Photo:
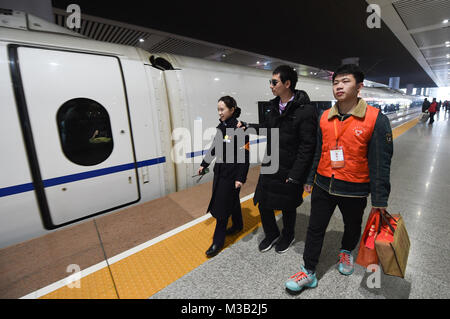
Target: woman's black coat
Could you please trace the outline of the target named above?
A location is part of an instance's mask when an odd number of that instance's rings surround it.
[[[299,206],[303,201],[302,197],[304,184],[310,171],[316,144],[317,124],[317,111],[315,107],[309,104],[309,99],[305,91],[296,90],[293,100],[288,103],[283,113],[279,113],[279,96],[271,101],[270,110],[266,113],[264,122],[260,124],[247,124],[247,127],[256,129],[258,133],[260,128],[267,128],[269,132],[271,128],[279,128],[279,168],[277,172],[272,174],[260,174],[254,197],[254,204],[259,203],[260,206],[268,209],[285,210],[292,210]],[[271,141],[271,134],[267,134],[267,142],[266,155],[270,153]],[[263,164],[261,166],[268,166],[269,164]],[[291,181],[286,183],[287,178]]]
[[[240,208],[240,203],[239,194],[240,188],[235,189],[235,181],[246,182],[247,175],[249,168],[249,156],[248,145],[249,139],[243,129],[236,129],[238,121],[234,116],[229,119],[220,123],[217,127],[217,134],[211,147],[201,164],[204,168],[208,167],[214,157],[216,157],[216,161],[214,167],[214,174],[212,196],[207,211],[211,213],[216,219],[223,219],[227,218],[231,215],[232,209]],[[233,157],[230,155],[231,149],[234,149]],[[226,158],[228,153],[230,158]]]

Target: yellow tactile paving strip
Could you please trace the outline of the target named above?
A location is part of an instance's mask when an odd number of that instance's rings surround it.
[[[215,223],[212,217],[169,238],[112,265],[111,268],[120,298],[147,298],[199,266],[207,260],[205,253],[211,243],[211,238],[214,231]],[[225,245],[227,247],[249,233],[261,224],[258,221],[259,214],[253,205],[252,201],[249,200],[242,204],[245,229],[243,233],[227,239]]]
[[[420,117],[418,117],[401,125],[393,129],[393,139],[395,139],[417,124],[419,121]]]
[[[119,297],[125,299],[140,299],[147,298],[183,276],[209,259],[204,254],[210,245],[215,226],[215,222],[212,217],[177,234],[117,262],[110,266]],[[40,298],[47,299],[95,299],[118,298],[108,268],[104,268],[81,279],[80,288],[73,288],[63,287]],[[226,237],[225,248],[239,240],[261,225],[258,211],[251,199],[241,204],[244,222],[244,230],[238,235]]]
[[[117,294],[108,268],[103,268],[81,279],[79,284],[80,288],[72,287],[65,286],[50,293],[40,298],[43,299],[118,299]]]
[[[114,283],[108,267],[101,269],[81,279],[80,288],[73,288],[63,287],[42,297],[42,299],[109,299],[113,298],[130,299],[143,299],[149,297],[199,266],[207,260],[205,252],[210,245],[215,226],[215,221],[212,217],[179,233],[119,261],[109,266],[114,278]],[[257,228],[261,226],[260,218],[258,210],[253,204],[253,200],[249,199],[241,204],[244,222],[244,231],[239,234],[226,238],[225,249],[229,246],[247,235]],[[396,138],[417,124],[420,118],[416,118],[393,129],[393,138]],[[304,192],[303,197],[309,195]],[[117,287],[117,294],[113,284]],[[279,210],[276,214],[280,214]]]

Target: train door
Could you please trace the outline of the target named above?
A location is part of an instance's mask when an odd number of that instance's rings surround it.
[[[117,57],[23,46],[9,45],[9,54],[11,71],[20,118],[36,195],[44,224],[47,229],[52,229],[137,202],[140,198],[139,184],[126,94],[120,61]]]

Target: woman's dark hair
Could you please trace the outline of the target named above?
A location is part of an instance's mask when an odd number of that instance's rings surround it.
[[[273,71],[273,75],[279,74],[282,83],[285,83],[288,79],[291,82],[290,89],[293,93],[295,90],[295,88],[298,80],[298,76],[296,72],[293,68],[288,65],[282,65],[278,67]]]
[[[337,75],[347,74],[351,74],[353,75],[355,79],[357,84],[363,82],[364,80],[364,74],[360,68],[355,64],[344,64],[337,68],[335,72],[333,74],[332,79],[333,83]]]
[[[218,102],[222,101],[230,110],[233,108],[235,109],[233,114],[232,116],[236,118],[238,118],[239,117],[241,113],[241,109],[238,107],[236,102],[234,98],[230,96],[222,96],[218,101]]]

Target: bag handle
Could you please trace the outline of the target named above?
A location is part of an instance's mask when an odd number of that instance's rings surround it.
[[[384,214],[388,216],[389,218],[394,220],[395,224],[396,222],[394,218],[390,213],[385,210],[384,213],[385,214],[382,213],[381,209],[379,209],[381,214],[383,215],[384,215]]]
[[[382,225],[382,221],[384,221],[388,226],[394,235],[395,232],[395,230],[393,227],[390,223],[388,219],[392,219],[397,225],[397,223],[391,214],[386,211],[382,212],[381,209],[377,209],[380,214],[381,217],[379,221],[379,225],[377,234],[379,234],[381,230]],[[388,217],[388,218],[385,215],[385,213]]]

